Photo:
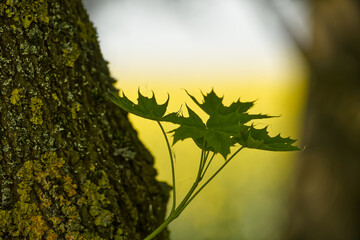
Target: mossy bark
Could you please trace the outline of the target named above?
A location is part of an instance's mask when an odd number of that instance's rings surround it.
[[[113,88],[114,80],[110,77],[106,61],[102,58],[95,31],[80,0],[39,0],[35,1],[1,0],[0,5],[0,189],[0,239],[142,239],[162,222],[168,197],[168,186],[155,180],[156,172],[153,167],[153,158],[140,142],[125,113],[108,100],[106,96],[107,89]],[[166,230],[158,239],[168,239]]]
[[[360,5],[358,0],[315,0],[312,1],[313,45],[305,54],[311,74],[306,122],[302,141],[306,145],[305,150],[301,153],[297,183],[294,191],[293,202],[286,239],[295,240],[347,240],[360,239],[360,122]]]

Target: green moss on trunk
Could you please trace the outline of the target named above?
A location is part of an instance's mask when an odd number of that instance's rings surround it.
[[[106,99],[106,92],[114,82],[109,73],[106,62],[102,58],[94,29],[82,5],[80,0],[57,1],[53,0],[21,1],[8,0],[0,2],[0,178],[0,239],[141,239],[159,225],[164,217],[168,194],[168,186],[155,180],[156,172],[153,167],[153,158],[140,142],[125,114]],[[168,239],[166,230],[159,239]]]

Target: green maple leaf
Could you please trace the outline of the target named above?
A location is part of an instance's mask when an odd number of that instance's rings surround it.
[[[173,134],[174,139],[173,144],[174,144],[180,140],[184,140],[187,138],[191,138],[196,144],[201,149],[213,151],[213,152],[222,154],[225,158],[230,152],[230,146],[233,144],[229,136],[233,133],[236,132],[235,129],[231,129],[230,125],[226,125],[226,123],[230,123],[232,119],[222,119],[223,121],[214,122],[214,120],[212,124],[205,124],[199,116],[192,110],[186,105],[189,117],[185,117],[176,113],[172,113],[164,117],[163,120],[170,122],[181,125],[179,127],[171,131]]]
[[[246,112],[254,106],[255,101],[247,102],[241,102],[240,99],[233,103],[229,106],[224,106],[222,102],[224,97],[218,97],[212,88],[211,92],[205,95],[202,92],[203,98],[203,102],[201,103],[194,97],[187,92],[188,96],[206,113],[211,117],[215,115],[222,115],[224,116],[236,113],[237,120],[238,120],[242,123],[246,123],[252,120],[257,119],[261,119],[275,117],[266,115],[258,114],[255,115],[247,113]]]
[[[140,90],[138,90],[138,105],[130,101],[125,95],[123,91],[121,97],[117,92],[113,91],[108,91],[108,96],[112,102],[128,112],[141,117],[148,119],[159,121],[161,120],[165,113],[168,105],[169,99],[169,94],[165,103],[159,105],[156,100],[154,93],[153,93],[151,98],[146,97],[141,94]]]
[[[180,140],[184,140],[187,138],[191,138],[195,141],[204,137],[206,127],[201,118],[192,110],[186,105],[189,117],[185,117],[183,116],[178,113],[171,113],[165,116],[161,121],[165,121],[180,125],[181,126],[177,128],[169,132],[175,133],[173,135],[174,139],[173,140],[173,144]]]
[[[254,102],[242,102],[239,100],[230,104],[228,107],[223,104],[223,97],[218,97],[212,88],[211,92],[206,95],[202,93],[203,101],[201,102],[187,92],[189,96],[203,111],[209,115],[209,117],[206,123],[205,141],[215,153],[219,153],[225,157],[230,153],[230,149],[234,144],[233,137],[239,134],[239,125],[244,124],[252,120],[267,118],[271,118],[272,116],[259,114],[255,115],[246,112],[254,106]]]
[[[179,127],[171,131],[174,135],[174,140],[173,144],[180,140],[184,140],[187,138],[191,138],[202,150],[209,150],[221,154],[225,159],[230,152],[230,147],[234,145],[232,137],[237,135],[239,132],[239,124],[255,119],[272,117],[265,115],[253,115],[246,113],[254,104],[254,102],[242,102],[239,100],[228,106],[223,106],[223,98],[218,97],[213,90],[211,92],[205,95],[203,93],[203,102],[201,103],[194,97],[187,92],[189,96],[209,117],[205,125],[197,114],[186,105],[189,115],[189,116],[185,117],[176,113],[172,113],[164,117],[162,120],[181,125]]]
[[[218,97],[212,89],[211,92],[205,95],[202,92],[203,101],[201,102],[187,92],[188,96],[208,115],[208,119],[205,124],[200,117],[191,109],[186,105],[188,117],[175,112],[165,115],[169,100],[169,96],[165,103],[158,104],[154,95],[150,98],[143,96],[138,90],[138,103],[136,104],[129,100],[123,92],[121,97],[115,92],[109,92],[109,98],[118,106],[131,113],[144,118],[159,121],[171,122],[180,126],[169,132],[173,133],[173,144],[179,141],[189,138],[193,140],[199,148],[216,153],[220,153],[225,159],[230,152],[230,148],[236,144],[242,145],[243,147],[274,151],[287,151],[300,150],[292,144],[296,141],[289,138],[283,138],[279,135],[275,137],[270,137],[266,129],[257,129],[252,125],[247,127],[246,123],[253,120],[269,118],[274,117],[261,114],[250,114],[247,112],[254,104],[254,102],[241,102],[239,99],[228,106],[223,105],[223,97]]]
[[[233,138],[234,142],[238,143],[243,146],[249,148],[272,151],[296,151],[301,149],[292,145],[296,140],[289,138],[282,138],[279,133],[276,137],[270,137],[266,127],[261,129],[256,129],[253,125],[249,126],[244,125],[240,129],[239,135]]]
[[[205,95],[202,93],[203,98],[203,102],[201,103],[194,97],[186,91],[188,95],[203,111],[209,115],[211,115],[217,112],[222,113],[220,114],[226,115],[233,112],[238,111],[243,113],[250,109],[254,104],[254,102],[241,102],[239,99],[238,101],[233,103],[229,106],[227,107],[223,105],[222,100],[223,102],[223,97],[221,97],[221,98],[217,96],[213,89],[212,88],[211,92]]]
[[[223,105],[223,97],[218,97],[212,89],[209,94],[203,94],[203,101],[201,102],[187,92],[189,96],[209,117],[205,125],[202,121],[188,106],[189,115],[188,119],[177,114],[172,114],[170,122],[180,124],[179,128],[173,130],[174,136],[174,142],[188,138],[192,138],[195,143],[202,149],[212,151],[216,153],[220,153],[225,159],[230,152],[230,148],[236,144],[242,145],[243,147],[274,151],[286,151],[299,150],[299,148],[291,145],[296,141],[289,138],[281,138],[280,135],[272,138],[268,135],[266,128],[262,129],[257,129],[252,126],[244,125],[253,120],[270,118],[275,117],[261,114],[250,114],[246,112],[253,107],[254,102],[242,102],[238,100],[229,106]],[[239,133],[242,133],[241,138],[239,137]]]

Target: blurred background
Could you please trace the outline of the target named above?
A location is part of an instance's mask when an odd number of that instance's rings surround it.
[[[259,126],[268,124],[271,136],[279,133],[300,140],[299,144],[307,149],[300,153],[290,153],[244,150],[189,206],[179,218],[169,225],[171,239],[216,240],[261,240],[294,239],[354,239],[347,222],[357,222],[356,214],[341,215],[344,209],[340,207],[358,200],[358,194],[345,194],[355,192],[358,180],[358,142],[360,114],[358,109],[359,53],[358,4],[351,0],[308,1],[292,0],[103,0],[82,0],[97,30],[103,55],[108,62],[112,76],[117,80],[116,86],[125,92],[130,99],[136,100],[138,87],[148,97],[153,90],[161,102],[166,101],[167,93],[171,95],[169,111],[178,111],[184,102],[192,105],[183,88],[200,99],[201,91],[207,92],[213,87],[219,96],[224,95],[227,104],[240,98],[244,101],[257,100],[253,112],[282,116],[265,122],[259,121]],[[171,183],[170,163],[164,140],[156,123],[130,116],[139,136],[154,156],[159,180]],[[194,181],[200,153],[190,140],[175,144],[178,200],[184,195]],[[349,159],[347,168],[342,169],[338,176],[333,177],[339,158],[336,146],[341,146],[341,150],[352,154],[340,154],[340,158]],[[340,131],[345,116],[351,116],[355,123],[348,131]],[[327,219],[339,218],[346,222],[343,227]],[[218,157],[214,164],[219,166],[224,159]],[[347,182],[353,187],[346,190],[341,190]],[[352,102],[351,110],[347,111],[348,102]],[[342,145],[335,141],[340,137]],[[358,208],[345,211],[356,212]],[[341,194],[343,200],[336,201]],[[173,126],[165,126],[169,131]],[[345,172],[352,168],[351,174]],[[342,105],[337,108],[338,101]]]

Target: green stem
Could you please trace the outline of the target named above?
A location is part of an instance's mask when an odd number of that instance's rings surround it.
[[[226,161],[225,162],[209,179],[196,191],[186,203],[184,206],[184,208],[195,198],[208,183],[224,168],[235,156],[236,155],[245,147],[241,147],[233,154],[232,154],[230,158]]]
[[[197,182],[201,181],[201,175],[203,168],[205,160],[206,150],[202,149],[201,152],[200,162],[199,165],[198,172],[195,182]],[[205,139],[204,137],[203,146],[205,145]]]
[[[193,184],[191,188],[188,192],[187,194],[176,209],[175,212],[178,215],[184,210],[186,203],[196,189],[200,181],[201,180],[196,180]]]
[[[195,181],[199,181],[201,174],[203,166],[203,164],[204,152],[206,151],[202,150],[200,160],[198,171],[197,177]]]
[[[201,175],[201,171],[202,161],[204,154],[205,150],[202,150],[201,157],[200,165],[199,168],[197,177],[195,181],[190,189],[187,194],[176,209],[175,208],[174,214],[178,216],[184,209],[184,205],[186,205],[186,203],[196,189],[198,185],[201,180],[200,175]]]
[[[156,229],[149,235],[143,240],[150,240],[157,236],[160,232],[166,228],[168,224],[172,222],[172,221],[178,217],[173,214],[170,214],[168,218]]]
[[[207,159],[209,155],[207,151],[203,150],[202,149],[201,158],[198,175],[190,190],[189,190],[187,194],[181,202],[175,209],[173,208],[170,214],[166,220],[157,228],[143,240],[151,240],[167,227],[167,225],[177,218],[184,210],[188,205],[201,191],[234,157],[244,148],[241,147],[233,154],[231,156],[199,189],[195,192],[197,188],[199,183],[204,175],[215,154],[214,153],[210,160],[203,173],[202,171]],[[163,130],[162,126],[159,124]],[[172,160],[172,155],[171,158]]]
[[[203,173],[206,163],[207,160],[209,155],[209,151],[205,151],[202,163],[201,169],[200,180],[202,179],[203,175]]]
[[[197,177],[191,188],[188,192],[187,194],[173,213],[177,216],[183,211],[185,207],[183,206],[187,205],[186,203],[196,189],[198,185],[201,180],[201,175],[203,167],[203,161],[206,161],[205,157],[207,157],[206,151],[204,150],[202,150],[201,154],[201,158]]]
[[[174,211],[176,207],[176,189],[175,174],[174,161],[172,152],[170,144],[165,131],[162,125],[158,120],[157,122],[165,138],[168,150],[170,156],[171,166],[172,177],[173,193],[173,203],[171,211],[171,213],[174,212]]]
[[[213,159],[215,155],[215,154],[214,152],[208,163],[206,167],[201,176],[202,179],[204,177],[207,170]]]
[[[150,240],[154,238],[156,236],[163,230],[165,229],[167,225],[177,218],[185,208],[185,207],[187,204],[186,203],[196,189],[199,182],[197,181],[195,181],[193,185],[185,197],[179,205],[175,210],[171,212],[167,219],[157,228],[149,235],[143,240]]]
[[[203,143],[203,148],[201,154],[200,164],[199,166],[197,178],[196,180],[199,182],[202,180],[204,167],[205,167],[207,159],[208,159],[209,153],[211,151],[206,151],[205,148],[205,137]]]

